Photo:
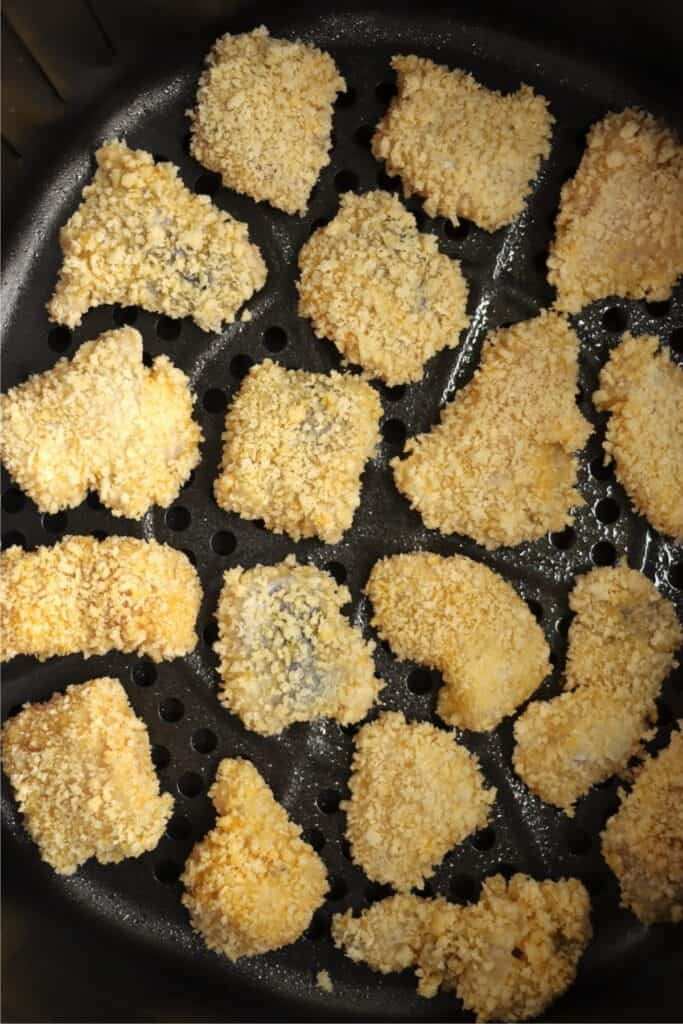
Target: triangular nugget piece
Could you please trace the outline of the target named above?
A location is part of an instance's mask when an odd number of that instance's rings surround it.
[[[315,910],[321,905],[328,887],[325,867],[321,859],[301,837],[301,828],[291,821],[252,763],[241,759],[224,759],[219,764],[215,781],[209,793],[217,812],[216,826],[193,849],[186,863],[182,879],[185,889],[182,899],[190,914],[192,925],[201,935],[209,948],[233,960],[246,956],[254,956],[295,942],[307,927]]]
[[[83,191],[83,202],[59,233],[64,259],[56,288],[47,308],[51,319],[74,328],[92,306],[115,303],[131,305],[177,318],[191,316],[204,331],[220,331],[223,322],[232,323],[240,306],[265,283],[266,268],[258,248],[249,242],[247,226],[212,205],[208,197],[191,192],[178,176],[178,169],[171,163],[155,164],[152,156],[143,150],[131,150],[122,142],[109,141],[96,152],[98,168],[92,182]]]
[[[563,186],[555,234],[548,261],[548,281],[557,288],[556,308],[566,312],[576,312],[593,300],[612,295],[635,299],[662,300],[668,298],[677,279],[683,272],[683,149],[672,132],[643,111],[627,109],[620,113],[611,113],[590,129],[585,153],[574,178]]]
[[[592,429],[575,405],[579,340],[565,318],[545,311],[536,318],[493,332],[485,343],[479,371],[442,412],[441,423],[430,432],[408,440],[405,457],[392,460],[397,487],[419,511],[426,525],[444,533],[464,533],[488,548],[534,540],[550,531],[559,531],[572,520],[571,508],[584,503],[576,487],[578,465],[574,453],[583,447]]]

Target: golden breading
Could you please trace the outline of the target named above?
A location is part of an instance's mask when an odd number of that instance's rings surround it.
[[[551,669],[548,648],[543,632],[526,605],[511,585],[487,567],[462,556],[443,557],[426,551],[384,558],[374,565],[366,589],[375,610],[371,623],[399,658],[421,662],[439,670],[445,679],[438,698],[437,712],[447,724],[478,731],[491,730],[531,695]]]
[[[217,812],[216,826],[193,849],[186,863],[182,881],[186,890],[181,900],[189,911],[192,925],[202,936],[208,947],[232,960],[264,953],[295,942],[307,927],[315,910],[323,901],[328,888],[325,866],[320,858],[302,838],[300,827],[290,820],[252,763],[241,759],[224,759],[219,764],[215,781],[209,793]]]
[[[93,856],[103,865],[139,855],[156,848],[173,808],[172,795],[159,793],[146,726],[131,709],[125,690],[117,679],[105,677],[67,687],[65,694],[56,694],[46,703],[27,705],[3,727],[3,765],[11,783],[27,829],[39,848],[42,858],[61,874],[72,875],[79,866]]]
[[[548,260],[548,281],[557,288],[556,308],[566,312],[576,312],[594,300],[614,294],[633,299],[666,300],[683,268],[683,149],[672,132],[643,111],[627,109],[620,113],[611,113],[590,129],[585,152],[575,177],[563,186],[555,234]]]
[[[672,362],[668,348],[659,349],[659,340],[653,336],[632,337],[626,334],[600,372],[600,389],[593,394],[593,401],[597,409],[611,412],[604,445],[607,456],[616,462],[616,474],[638,511],[646,516],[655,528],[683,544],[683,370]]]
[[[233,322],[238,309],[266,280],[266,268],[258,248],[249,242],[247,226],[212,205],[209,198],[186,189],[173,163],[155,164],[152,156],[143,150],[130,150],[123,142],[109,141],[96,152],[98,167],[93,180],[83,191],[83,202],[61,230],[60,241],[64,259],[56,288],[47,307],[51,319],[72,328],[80,324],[82,316],[94,305],[116,303],[136,306],[176,318],[191,316],[204,331],[221,331],[222,321]]]
[[[443,411],[440,424],[406,442],[405,457],[392,460],[396,486],[419,511],[426,525],[446,533],[464,533],[490,549],[540,538],[548,531],[559,531],[574,520],[570,509],[584,503],[576,487],[578,465],[574,453],[585,445],[592,429],[575,405],[579,340],[564,317],[544,311],[537,318],[492,332],[485,343],[479,371]]]
[[[213,648],[220,657],[221,701],[243,720],[247,727],[265,735],[275,735],[294,722],[332,716],[345,725],[363,718],[375,700],[382,684],[376,677],[372,652],[375,645],[364,640],[361,629],[353,627],[339,610],[352,599],[347,587],[337,585],[331,575],[312,566],[298,564],[294,556],[275,566],[258,565],[248,571],[238,567],[225,573],[217,613],[219,639]]]
[[[308,44],[272,38],[262,25],[249,33],[220,36],[207,57],[207,67],[200,79],[195,110],[191,113],[192,129],[191,153],[207,169],[221,174],[224,185],[259,200],[265,200],[288,213],[305,213],[310,193],[322,168],[328,164],[331,145],[332,107],[338,92],[346,92],[346,85],[330,55]]]
[[[523,84],[515,94],[505,95],[485,88],[464,70],[453,70],[416,56],[396,56],[390,61],[398,77],[398,93],[378,126],[371,145],[375,158],[385,161],[388,174],[401,176],[405,195],[417,193],[425,198],[424,209],[431,216],[443,215],[457,225],[459,216],[470,219],[491,232],[511,222],[521,212],[542,160],[550,154],[553,119],[546,99]]]
[[[371,880],[392,885],[399,891],[421,886],[452,847],[486,825],[496,794],[495,788],[485,788],[477,758],[456,742],[454,736],[426,722],[407,722],[401,712],[385,712],[376,720],[362,727],[356,737],[349,788],[352,796],[341,804],[347,815],[347,836],[350,842],[353,861],[362,868]]]
[[[268,529],[289,534],[295,540],[316,535],[328,543],[337,543],[350,525],[360,501],[360,477],[379,440],[378,424],[382,411],[378,395],[370,385],[355,376],[333,373],[327,375],[287,369],[268,360],[251,368],[226,415],[222,467],[213,489],[219,506],[249,519],[262,519]]]
[[[201,429],[192,419],[193,398],[186,377],[165,355],[155,359],[150,369],[143,365],[142,336],[130,326],[104,333],[81,347],[71,362],[62,358],[51,371],[35,375],[0,398],[0,413],[3,424],[0,453],[12,476],[43,512],[51,513],[81,504],[89,490],[97,490],[103,503],[117,515],[140,519],[153,503],[166,507],[174,500],[200,458]]]
[[[414,217],[394,195],[379,190],[360,196],[349,192],[341,197],[339,214],[326,226],[315,232],[300,252],[299,314],[312,319],[316,336],[331,339],[348,362],[359,364],[371,375],[393,385],[421,380],[426,361],[443,348],[457,346],[460,332],[469,324],[466,308],[468,289],[458,262],[440,253],[434,235],[419,232]]]
[[[2,662],[21,654],[33,655],[42,661],[53,656],[80,653],[87,657],[115,650],[145,654],[156,662],[186,655],[196,646],[195,624],[202,595],[198,575],[185,554],[169,546],[128,537],[112,536],[100,541],[90,536],[68,536],[55,545],[26,552],[14,545],[0,555],[0,618],[2,622],[0,653]]]
[[[675,730],[668,747],[652,759],[648,759],[640,771],[630,794],[620,791],[621,805],[619,811],[609,819],[601,836],[603,857],[619,879],[622,905],[627,906],[646,924],[662,921],[683,922],[683,733]]]
[[[531,703],[513,727],[516,743],[513,758],[515,770],[535,794],[573,814],[573,803],[593,786],[624,768],[630,757],[640,751],[640,743],[657,714],[655,704],[663,680],[677,663],[674,655],[683,638],[683,633],[673,607],[644,575],[624,566],[616,568],[598,568],[577,579],[568,603],[577,616],[571,623],[564,693],[550,700]]]

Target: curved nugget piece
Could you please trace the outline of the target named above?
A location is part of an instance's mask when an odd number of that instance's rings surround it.
[[[271,38],[266,27],[262,26],[249,33],[220,36],[207,57],[207,67],[200,79],[195,110],[191,114],[192,128],[191,151],[193,156],[209,170],[220,173],[225,186],[272,204],[290,214],[305,214],[309,196],[322,168],[329,163],[333,104],[338,92],[346,92],[346,84],[329,54],[302,42]]]
[[[444,410],[439,425],[407,441],[404,457],[391,461],[397,487],[419,511],[426,525],[446,533],[465,533],[489,549],[541,538],[547,531],[560,531],[573,520],[570,509],[584,503],[576,487],[578,461],[573,453],[584,446],[592,428],[576,408],[578,338],[564,317],[544,311],[537,318],[492,332],[485,343],[479,371]]]
[[[674,655],[683,638],[683,633],[672,604],[660,595],[652,583],[635,570],[623,567],[595,569],[578,579],[568,601],[576,616],[570,627],[565,686],[565,692],[551,700],[532,702],[515,724],[514,767],[530,789],[544,800],[573,814],[573,803],[593,786],[625,767],[630,757],[640,751],[640,743],[657,714],[655,704],[662,682],[677,663]]]
[[[196,646],[195,624],[202,595],[198,575],[185,554],[160,543],[115,535],[100,541],[90,536],[68,536],[55,545],[26,552],[14,545],[0,555],[0,615],[3,625],[0,648],[2,662],[21,654],[32,655],[42,661],[53,656],[81,653],[86,658],[113,650],[146,654],[156,662],[186,655]]]
[[[683,922],[683,735],[679,729],[673,733],[668,747],[653,758],[648,759],[640,770],[630,794],[620,791],[621,805],[617,813],[609,819],[601,835],[603,856],[620,882],[622,905],[630,908],[643,923],[649,924],[661,921]]]
[[[0,445],[2,459],[15,479],[42,512],[52,513],[81,504],[89,490],[98,490],[101,501],[117,515],[140,519],[153,503],[168,508],[200,459],[201,428],[192,420],[193,399],[186,376],[165,356],[157,357],[150,368],[144,366],[141,334],[128,326],[104,334],[81,346],[71,362],[62,358],[53,369],[33,376],[0,398],[0,413],[4,427]]]
[[[604,446],[607,456],[615,460],[616,474],[638,511],[645,515],[655,528],[672,536],[679,544],[683,541],[683,369],[672,362],[668,348],[659,349],[658,338],[650,336],[633,337],[626,334],[600,372],[600,389],[593,394],[593,401],[597,409],[611,413]]]
[[[208,948],[224,955],[231,960],[261,954],[295,942],[307,927],[314,912],[322,903],[328,888],[325,866],[320,858],[302,838],[300,827],[291,821],[252,763],[241,759],[224,759],[219,764],[215,781],[209,793],[217,812],[216,826],[192,849],[181,879],[185,888],[182,900],[190,914],[192,925],[202,936]]]
[[[593,300],[612,295],[635,299],[662,300],[668,298],[679,275],[683,274],[683,150],[673,133],[648,114],[631,108],[619,113],[611,113],[591,128],[582,160],[574,177],[563,186],[555,236],[548,260],[548,281],[557,288],[556,307],[565,312],[577,312]]]
[[[219,506],[248,519],[262,519],[268,529],[289,534],[295,540],[316,535],[327,543],[337,543],[350,525],[360,501],[360,477],[379,440],[378,425],[382,410],[378,395],[370,385],[355,376],[333,373],[327,375],[287,369],[269,360],[251,368],[226,415],[222,466],[213,489]]]
[[[422,886],[451,848],[486,825],[496,794],[495,788],[485,788],[477,758],[456,742],[452,735],[426,722],[407,722],[400,712],[385,712],[376,720],[362,727],[356,737],[349,788],[352,796],[340,805],[347,811],[347,836],[350,842],[353,861],[363,869],[371,880],[393,885],[399,892]]]
[[[440,253],[435,236],[418,231],[414,216],[408,212],[396,196],[379,190],[360,196],[349,192],[341,197],[339,214],[326,226],[316,231],[300,251],[299,314],[311,318],[316,336],[331,339],[348,362],[359,364],[370,373],[391,385],[421,380],[427,359],[444,348],[457,346],[460,332],[470,323],[466,311],[468,289],[458,262]]]
[[[114,303],[132,305],[177,318],[190,315],[204,331],[220,331],[223,321],[233,323],[237,310],[265,283],[266,269],[258,248],[249,242],[247,226],[211,204],[210,198],[189,191],[178,176],[178,168],[170,163],[155,164],[152,155],[114,140],[106,143],[95,153],[98,168],[92,182],[83,191],[83,202],[61,230],[60,241],[64,259],[55,290],[47,307],[50,319],[74,328],[92,306]]]
[[[374,644],[365,642],[360,629],[352,627],[339,609],[352,599],[347,587],[337,585],[331,575],[314,567],[298,564],[292,555],[274,567],[259,565],[248,571],[238,567],[225,573],[217,613],[219,639],[213,648],[219,654],[222,683],[220,698],[252,730],[267,735],[277,734],[294,722],[332,716],[345,725],[363,718],[377,697],[381,684],[376,677],[372,653]]]
[[[477,731],[491,730],[531,695],[551,670],[548,647],[542,631],[528,607],[511,585],[485,566],[461,556],[443,557],[426,551],[387,557],[374,564],[366,589],[375,613],[371,623],[399,658],[417,661],[439,670],[444,678],[437,705],[438,713],[447,724]]]
[[[373,156],[385,161],[388,174],[401,176],[405,195],[417,193],[425,198],[424,208],[429,216],[443,215],[457,225],[459,216],[470,219],[490,232],[510,223],[521,212],[542,160],[549,155],[553,121],[546,99],[524,84],[514,94],[506,95],[485,88],[464,70],[453,70],[416,56],[395,56],[391,62],[398,78],[398,93],[378,127],[372,141]]]
[[[46,703],[27,705],[3,726],[3,765],[11,783],[27,829],[39,848],[42,858],[59,873],[69,875],[92,856],[102,864],[116,863],[156,848],[174,806],[171,794],[160,794],[146,726],[135,714],[118,679],[105,677],[67,687],[65,694],[56,694]]]

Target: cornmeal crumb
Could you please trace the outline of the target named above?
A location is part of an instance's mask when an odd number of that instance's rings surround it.
[[[334,992],[334,987],[330,976],[328,970],[319,970],[316,976],[316,986],[326,993],[331,994]]]

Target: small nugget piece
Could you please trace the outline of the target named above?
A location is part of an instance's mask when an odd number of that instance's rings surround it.
[[[191,153],[207,169],[221,174],[224,185],[259,200],[265,200],[288,213],[305,214],[310,193],[322,168],[328,164],[331,145],[332,107],[338,92],[346,92],[346,85],[330,55],[308,44],[271,38],[266,27],[262,26],[249,33],[220,36],[206,59],[207,67],[200,79],[195,110],[191,113],[192,129]]]
[[[429,216],[443,215],[457,225],[459,216],[470,219],[489,232],[512,222],[521,212],[542,160],[549,155],[553,121],[546,99],[523,84],[516,93],[506,96],[481,86],[469,73],[435,64],[431,60],[414,56],[396,56],[390,61],[398,76],[398,93],[378,127],[371,144],[374,157],[385,161],[388,174],[401,176],[405,195],[416,193],[425,198],[424,208]]]
[[[672,362],[668,348],[659,349],[659,340],[653,336],[632,337],[626,334],[600,373],[600,388],[592,397],[597,410],[611,412],[604,447],[607,457],[615,460],[617,477],[627,491],[637,510],[646,516],[655,528],[683,544],[683,370]]]
[[[679,275],[683,274],[683,148],[671,132],[645,112],[627,109],[620,113],[611,113],[589,130],[585,153],[574,178],[563,186],[555,236],[548,259],[548,281],[557,288],[556,308],[565,312],[577,312],[593,300],[612,295],[635,299],[662,300],[668,298]]]
[[[101,541],[89,536],[68,536],[55,545],[26,552],[14,545],[0,555],[0,616],[3,626],[0,641],[0,660],[7,661],[19,654],[33,655],[42,661],[53,656],[80,653],[86,658],[113,650],[145,654],[157,662],[185,655],[196,647],[195,623],[202,595],[198,575],[185,554],[169,546],[130,537],[111,536]]]
[[[316,535],[328,543],[337,543],[350,525],[360,501],[360,477],[380,438],[378,425],[382,410],[378,394],[369,384],[355,376],[335,373],[328,375],[286,369],[269,360],[251,368],[228,411],[225,424],[222,468],[213,488],[218,505],[247,519],[262,519],[268,529],[289,534],[295,540]]]
[[[140,519],[153,503],[168,508],[200,459],[201,428],[192,420],[193,399],[186,376],[164,356],[157,357],[149,369],[143,365],[142,337],[137,330],[125,327],[105,333],[81,346],[72,361],[61,359],[52,370],[32,376],[0,398],[0,414],[4,427],[0,445],[2,459],[17,482],[43,512],[52,513],[81,504],[89,490],[98,490],[101,501],[117,515]]]
[[[295,942],[309,925],[313,913],[322,903],[328,888],[325,866],[319,856],[301,837],[301,828],[290,820],[253,764],[241,759],[224,759],[219,764],[215,781],[209,793],[217,812],[216,826],[193,849],[186,863],[182,879],[185,889],[182,901],[189,911],[192,925],[202,936],[208,948],[224,955],[231,960],[261,954]]]
[[[172,163],[155,164],[152,155],[142,150],[130,150],[123,142],[109,141],[96,152],[98,167],[93,181],[83,191],[83,202],[59,233],[64,260],[55,291],[47,307],[50,319],[74,328],[91,307],[112,303],[131,305],[177,318],[191,316],[202,330],[219,332],[223,321],[233,323],[238,308],[265,283],[266,268],[258,248],[249,242],[247,226],[212,205],[208,197],[187,190]]]
[[[486,825],[496,794],[495,788],[485,788],[477,758],[456,742],[452,735],[426,722],[407,722],[401,712],[385,712],[376,720],[362,727],[356,737],[349,788],[352,796],[340,806],[347,811],[347,836],[350,842],[353,861],[361,866],[371,880],[392,885],[399,891],[422,886],[451,848]]]
[[[492,332],[485,343],[479,371],[442,412],[440,424],[408,441],[405,451],[409,457],[392,461],[397,487],[419,511],[426,525],[446,533],[465,533],[489,549],[538,539],[549,531],[559,531],[574,520],[570,509],[584,503],[576,487],[578,463],[574,453],[584,446],[592,429],[575,405],[579,340],[565,318],[545,311],[534,319]]]
[[[443,348],[457,346],[460,332],[470,323],[466,311],[468,289],[458,262],[440,253],[434,235],[419,232],[414,217],[395,196],[378,190],[361,196],[349,192],[341,197],[339,214],[326,226],[315,232],[300,252],[299,314],[312,319],[316,336],[331,339],[345,358],[392,385],[421,380],[427,360]]]
[[[117,863],[128,857],[136,857],[157,847],[174,805],[170,794],[160,794],[146,726],[131,709],[125,690],[117,679],[105,677],[69,687],[45,703],[28,705],[3,726],[3,766],[12,784],[28,832],[39,847],[42,858],[60,874],[69,875],[92,856],[102,864]]]
[[[660,595],[652,583],[637,571],[624,567],[597,568],[578,579],[568,601],[576,616],[570,628],[564,693],[553,699],[531,703],[515,724],[514,768],[534,793],[572,815],[574,802],[592,787],[626,766],[629,758],[640,751],[640,742],[657,716],[655,702],[664,679],[677,663],[674,655],[683,638],[683,633],[672,604]]]

